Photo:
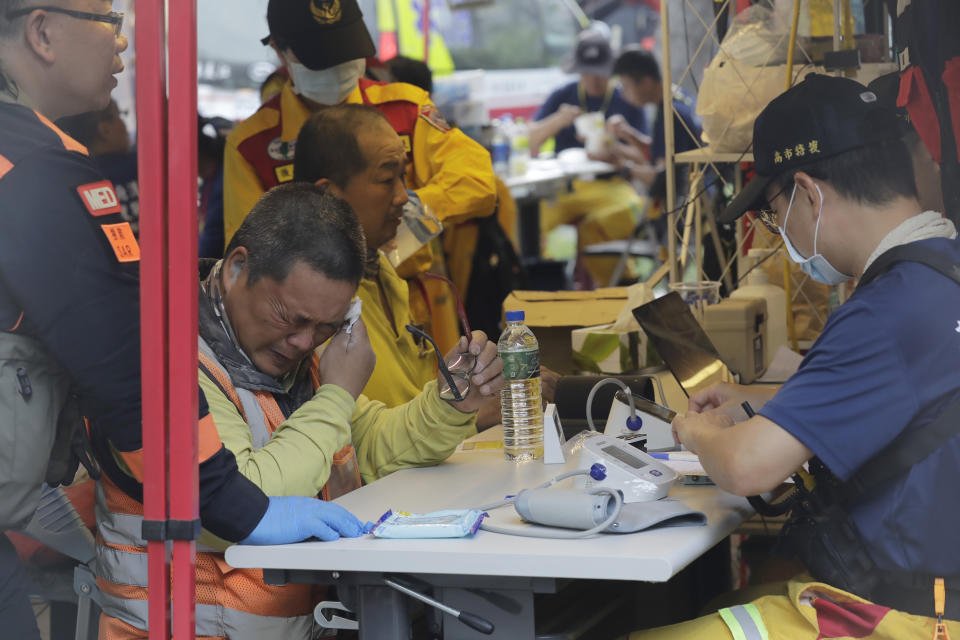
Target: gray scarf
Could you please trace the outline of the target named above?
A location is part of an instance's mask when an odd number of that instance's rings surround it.
[[[952,221],[945,218],[939,212],[927,211],[920,214],[910,217],[887,234],[869,257],[864,267],[864,273],[878,257],[887,251],[895,247],[922,240],[934,238],[945,238],[956,239],[957,231]]]

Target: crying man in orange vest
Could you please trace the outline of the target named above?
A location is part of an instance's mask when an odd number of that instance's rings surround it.
[[[457,386],[460,401],[442,399],[437,380],[427,382],[417,397],[391,409],[360,394],[377,362],[362,317],[354,320],[353,301],[364,273],[365,241],[357,217],[347,204],[314,185],[297,183],[276,187],[261,198],[231,241],[224,258],[202,275],[199,305],[199,380],[224,446],[234,454],[241,472],[270,495],[334,498],[401,468],[436,464],[448,457],[462,440],[476,433],[476,410],[503,386],[502,365],[495,343],[478,330],[450,354],[469,352],[477,361],[468,385]],[[198,638],[309,640],[314,600],[309,585],[265,586],[261,571],[235,569],[225,564],[220,545],[208,533],[198,544],[196,630]],[[126,554],[103,554],[101,561],[119,563],[101,575],[121,575],[146,584],[145,564]],[[108,620],[112,638],[146,638],[147,620]],[[129,576],[138,566],[144,570],[143,576]],[[111,535],[124,527],[109,527]]]

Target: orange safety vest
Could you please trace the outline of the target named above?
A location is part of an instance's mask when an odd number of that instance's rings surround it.
[[[228,566],[221,551],[198,544],[196,559],[196,633],[198,640],[258,640],[262,638],[309,638],[313,622],[313,606],[319,599],[313,585],[270,586],[264,583],[262,570],[238,569]],[[101,640],[121,640],[148,638],[147,599],[148,595],[146,542],[141,538],[143,505],[122,492],[104,476],[97,486],[96,503],[98,525],[97,556],[94,567],[101,596],[103,612],[99,636]],[[256,448],[263,446],[286,418],[271,392],[237,389],[209,346],[200,339],[199,365],[233,403],[250,426]],[[334,455],[330,476],[321,493],[325,500],[333,499],[362,486],[355,452],[351,443]],[[309,370],[314,389],[319,388],[318,357],[315,353]]]

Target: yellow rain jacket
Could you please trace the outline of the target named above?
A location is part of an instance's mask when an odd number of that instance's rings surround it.
[[[362,79],[346,101],[350,104],[366,104],[382,112],[403,140],[407,153],[407,183],[449,228],[472,218],[489,216],[496,206],[496,187],[489,153],[458,129],[449,127],[424,90],[405,83],[379,83]],[[296,94],[288,80],[281,92],[233,130],[226,141],[224,177],[224,222],[225,244],[229,242],[249,211],[263,193],[274,186],[292,180],[297,135],[311,113]],[[420,286],[411,289],[414,317],[425,322],[430,307],[431,331],[442,348],[453,346],[459,334],[453,298],[432,282],[427,285],[430,295],[430,302],[423,301]],[[408,280],[431,266],[431,255],[424,250],[401,265],[400,274]],[[472,254],[473,246],[465,246],[469,238],[460,239],[465,230],[451,228],[445,244]],[[439,272],[444,273],[442,256],[433,254]],[[470,276],[451,272],[454,281],[463,281]]]
[[[425,384],[436,376],[436,357],[429,343],[422,349],[404,326],[412,323],[407,282],[400,277],[382,252],[379,256],[379,273],[375,279],[366,278],[361,281],[357,294],[363,302],[362,314],[373,350],[377,355],[377,365],[364,391],[364,395],[389,407],[393,407],[406,403],[418,395]],[[384,308],[380,293],[380,285],[383,290],[383,296],[392,311],[393,324]]]
[[[934,618],[913,615],[871,603],[855,595],[809,579],[796,579],[778,585],[775,594],[767,595],[747,604],[722,609],[716,613],[684,623],[631,634],[628,640],[676,640],[696,638],[723,640],[884,640],[932,639],[936,622]],[[960,637],[960,622],[947,621],[945,625],[952,638]],[[931,614],[933,610],[933,590],[931,585]]]

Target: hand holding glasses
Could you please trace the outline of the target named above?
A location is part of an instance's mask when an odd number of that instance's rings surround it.
[[[434,340],[427,334],[414,326],[407,324],[406,330],[428,341],[433,347],[437,356],[439,368],[445,382],[439,386],[439,394],[442,399],[460,402],[464,400],[469,394],[471,386],[470,378],[477,365],[477,356],[469,352],[464,352],[453,355],[448,362],[443,356]]]

